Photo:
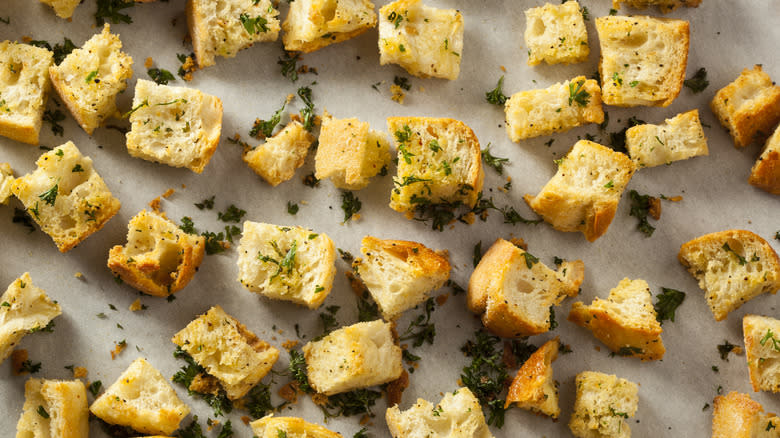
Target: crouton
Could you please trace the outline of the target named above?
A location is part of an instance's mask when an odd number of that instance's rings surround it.
[[[708,155],[707,140],[705,136],[699,119],[698,110],[693,110],[678,115],[671,119],[666,119],[663,125],[642,124],[631,127],[626,132],[626,147],[631,158],[639,168],[646,167],[652,167],[698,156]]]
[[[9,163],[0,163],[0,204],[7,204],[12,194],[11,188],[13,183],[15,179],[13,171]]]
[[[455,438],[493,438],[485,420],[479,401],[467,387],[461,387],[452,392],[447,392],[436,406],[424,399],[418,399],[415,405],[402,413],[397,405],[388,408],[386,412],[386,422],[393,438],[442,438],[446,437]]]
[[[765,413],[761,404],[751,399],[748,394],[731,392],[724,396],[719,395],[715,397],[712,428],[712,438],[777,438],[780,434],[780,418],[770,413]]]
[[[535,66],[544,61],[548,64],[564,64],[577,63],[586,61],[589,54],[588,36],[580,6],[577,1],[571,0],[559,5],[547,3],[543,6],[531,8],[525,11],[526,21],[526,28],[524,36],[529,56],[528,65]]]
[[[556,420],[561,412],[558,403],[558,394],[557,383],[553,378],[552,362],[556,360],[560,344],[558,336],[544,344],[531,355],[521,367],[514,378],[510,387],[505,404],[505,409],[513,405],[549,416]]]
[[[762,153],[752,168],[748,182],[752,185],[775,195],[780,195],[780,125],[775,131],[771,138],[768,140]],[[0,189],[0,200],[2,197],[2,192]]]
[[[631,430],[626,420],[634,416],[638,403],[638,386],[633,382],[611,375],[590,371],[586,371],[578,374],[576,378],[576,385],[577,389],[574,410],[569,425],[570,429],[575,437],[582,438],[627,438],[631,436]]]
[[[262,144],[250,150],[244,152],[243,159],[253,171],[274,187],[292,178],[296,170],[303,165],[311,145],[315,138],[303,126],[300,122],[292,121],[279,132]]]
[[[612,0],[614,10],[615,9],[620,9],[622,3],[631,7],[639,9],[644,9],[650,6],[657,6],[661,13],[665,14],[673,11],[681,6],[688,7],[698,7],[702,0]]]
[[[48,69],[53,63],[53,53],[47,49],[2,40],[0,44],[0,135],[20,142],[37,145],[46,101],[51,85]]]
[[[754,391],[763,391],[780,392],[780,320],[768,317],[753,315],[746,315],[743,319],[743,326],[744,340],[751,383]]]
[[[84,438],[89,436],[89,414],[86,390],[84,383],[79,380],[68,381],[36,379],[30,378],[25,384],[25,402],[23,406],[23,412],[17,424],[17,437],[44,438]]]
[[[285,50],[290,51],[300,51],[307,53],[317,50],[326,46],[353,38],[376,26],[377,18],[374,9],[374,4],[367,0],[303,0],[290,3],[290,9],[282,27],[284,32],[282,38]]]
[[[45,328],[51,321],[62,313],[60,305],[50,299],[43,290],[33,285],[29,273],[26,272],[9,285],[5,292],[0,298],[0,364],[9,356],[25,335]]]
[[[301,418],[295,417],[275,417],[271,414],[250,423],[252,430],[257,438],[278,438],[281,436],[288,438],[342,438],[341,434],[331,431],[320,425],[307,422]]]
[[[81,0],[40,0],[41,2],[50,6],[54,11],[56,15],[60,18],[67,19],[71,18],[76,8],[81,2]]]

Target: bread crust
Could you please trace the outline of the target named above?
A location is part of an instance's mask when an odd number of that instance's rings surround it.
[[[47,49],[2,40],[0,44],[0,93],[3,97],[0,101],[0,135],[14,140],[33,145],[37,145],[39,141],[39,134],[46,102],[51,86],[51,82],[48,71],[53,62],[53,53]],[[14,77],[13,72],[18,70],[17,64],[22,64],[18,79]],[[26,100],[27,104],[19,105]],[[12,96],[18,96],[15,100]],[[24,112],[18,112],[24,108]]]
[[[89,414],[85,384],[79,380],[67,381],[38,379],[30,378],[25,384],[25,401],[22,414],[17,424],[17,437],[45,437],[68,438],[83,438],[88,436],[89,428],[88,422]],[[39,409],[43,409],[49,416],[45,417],[39,414]]]
[[[324,0],[303,0],[296,3],[291,3],[287,17],[282,24],[283,33],[282,38],[285,50],[309,53],[324,47],[353,38],[376,26],[377,22],[377,17],[374,11],[374,4],[367,0],[356,0],[350,1],[338,0],[330,3]],[[336,3],[332,10],[328,9],[331,3]]]
[[[700,121],[698,110],[695,109],[678,115],[670,119],[666,119],[662,125],[645,124],[633,126],[626,131],[626,147],[631,158],[636,164],[638,168],[658,166],[698,156],[708,156],[707,140]]]
[[[558,336],[538,348],[526,361],[518,371],[509,388],[504,408],[508,408],[514,404],[519,407],[533,411],[550,417],[556,421],[561,411],[558,405],[558,393],[556,383],[553,379],[552,362],[557,359],[560,342]]]
[[[34,286],[30,274],[26,272],[10,284],[0,299],[0,303],[9,303],[0,307],[0,363],[10,356],[15,346],[19,344],[22,338],[32,330],[44,328],[51,321],[62,313],[60,305],[50,299],[44,290]]]
[[[751,399],[749,395],[732,391],[725,396],[717,395],[714,400],[712,431],[712,438],[744,438],[773,437],[777,435],[771,435],[765,432],[780,425],[780,418],[770,413],[764,413],[763,408],[759,403]],[[770,427],[768,423],[772,423],[775,427]]]
[[[780,195],[780,126],[778,126],[772,136],[767,142],[761,155],[752,168],[748,181],[752,185],[775,195]]]
[[[632,433],[626,420],[634,416],[638,403],[638,388],[637,384],[614,375],[609,375],[598,372],[584,371],[576,375],[575,384],[577,388],[574,410],[568,427],[576,438],[629,438]]]
[[[303,165],[309,149],[315,138],[312,134],[305,130],[302,124],[297,121],[292,121],[279,132],[262,144],[252,149],[245,150],[242,156],[243,160],[253,171],[264,179],[269,184],[274,187],[292,178],[298,168]]]
[[[577,63],[586,61],[590,52],[588,44],[588,35],[580,5],[576,0],[570,0],[558,5],[547,3],[542,6],[532,8],[525,10],[526,22],[526,29],[524,35],[525,42],[528,49],[528,65],[534,66],[544,62],[548,64],[566,64]]]
[[[755,392],[762,391],[780,392],[780,320],[768,317],[756,315],[746,315],[743,319],[743,333],[749,374],[752,387]]]

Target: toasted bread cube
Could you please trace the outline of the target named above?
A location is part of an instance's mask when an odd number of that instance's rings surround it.
[[[377,22],[377,17],[374,11],[374,4],[367,0],[303,0],[290,3],[290,9],[282,27],[284,32],[282,38],[285,50],[290,51],[300,51],[307,53],[317,50],[326,46],[353,38],[376,26]]]
[[[329,396],[335,394],[386,383],[397,379],[403,371],[401,349],[395,342],[391,323],[376,320],[369,322],[362,322],[335,330],[320,340],[307,343],[303,348],[309,381],[312,387],[318,392]]]
[[[589,54],[588,36],[580,6],[576,0],[571,0],[559,5],[547,3],[543,6],[531,8],[525,11],[526,21],[526,28],[524,36],[529,56],[528,65],[535,66],[544,61],[548,64],[564,64],[577,63],[586,61]]]
[[[644,361],[662,359],[665,351],[661,337],[662,329],[652,302],[652,297],[648,284],[643,280],[631,280],[625,278],[611,291],[606,301],[597,297],[589,307],[581,302],[573,303],[568,320],[591,331],[595,337],[604,343],[614,352],[621,356],[639,357]]]
[[[589,123],[602,123],[604,119],[600,89],[597,81],[580,76],[569,81],[555,84],[545,89],[539,89],[519,92],[512,95],[505,104],[506,129],[511,140],[517,142],[526,139],[559,132],[564,132],[576,127]]]
[[[780,320],[768,317],[756,315],[746,315],[743,319],[743,330],[746,353],[751,383],[754,391],[763,391],[780,392]]]
[[[574,410],[569,425],[570,429],[575,437],[582,438],[627,438],[631,436],[630,427],[625,420],[635,415],[638,403],[638,386],[634,383],[618,377],[597,372],[586,371],[578,374],[576,378],[576,385],[577,389]]]
[[[780,437],[780,419],[775,414],[765,413],[761,404],[751,399],[748,394],[731,392],[725,396],[715,396],[714,405],[712,431],[712,438],[775,438]]]
[[[384,134],[370,129],[368,122],[362,122],[355,118],[345,119],[335,119],[326,112],[322,119],[319,143],[315,159],[315,177],[320,180],[330,178],[336,187],[351,190],[359,190],[367,186],[372,178],[388,165],[391,159],[388,142]]]
[[[202,68],[215,64],[215,56],[221,56],[227,58],[235,57],[238,51],[250,47],[256,42],[277,41],[280,26],[278,18],[279,12],[270,0],[187,0],[186,7],[188,25],[198,66]]]
[[[94,35],[82,48],[73,50],[58,66],[50,66],[49,71],[52,83],[63,101],[81,127],[91,136],[96,127],[102,126],[109,117],[118,116],[115,97],[127,87],[126,81],[132,77],[132,57],[121,51],[122,45],[118,35],[111,34],[109,25],[105,24],[102,33]]]
[[[37,145],[39,141],[39,134],[48,93],[51,86],[48,69],[53,63],[53,53],[46,49],[24,44],[13,43],[9,41],[1,41],[0,46],[0,135],[25,143]]]
[[[304,228],[295,226],[282,226],[246,221],[244,227],[238,250],[239,280],[243,286],[253,292],[275,299],[290,301],[313,309],[319,307],[331,291],[336,270],[335,263],[335,250],[333,241],[323,233],[318,234]]]
[[[381,240],[371,236],[367,236],[362,239],[361,250],[363,257],[355,260],[353,266],[378,306],[385,320],[391,321],[399,316],[404,311],[414,307],[426,300],[431,292],[442,287],[449,277],[451,268],[446,253],[441,254],[415,242],[396,240]]]
[[[763,71],[761,65],[755,65],[752,70],[744,69],[739,77],[733,82],[718,91],[710,103],[710,108],[731,135],[736,147],[746,147],[755,141],[762,142],[767,138],[780,120],[780,86],[774,84],[769,75]]]
[[[11,188],[13,183],[15,179],[13,171],[9,163],[0,163],[0,204],[7,204],[12,194]]]
[[[223,111],[221,99],[190,88],[159,85],[147,80],[137,80],[132,110],[129,119],[132,125],[126,136],[128,153],[132,156],[146,160],[166,164],[173,167],[185,167],[197,173],[201,173],[210,160],[218,145],[221,132]]]
[[[137,358],[105,392],[96,399],[90,407],[90,411],[99,418],[111,424],[131,427],[137,431],[149,434],[168,435],[177,429],[183,418],[187,416],[190,411],[189,407],[181,401],[174,390],[158,370],[142,358]]]
[[[31,217],[36,221],[43,231],[53,239],[60,252],[66,252],[95,232],[101,229],[107,221],[113,217],[119,209],[121,204],[112,194],[100,176],[93,167],[91,159],[82,155],[75,145],[71,141],[41,155],[36,162],[37,168],[34,172],[16,179],[12,185],[12,192],[24,205]]]
[[[479,141],[473,131],[463,122],[447,118],[403,117],[391,117],[387,119],[388,129],[394,135],[398,154],[398,167],[391,196],[390,207],[396,211],[412,213],[420,204],[462,203],[469,207],[474,206],[482,189],[484,177],[481,160],[481,151]]]
[[[631,7],[639,9],[644,9],[650,6],[657,6],[661,12],[665,14],[673,11],[681,6],[688,7],[698,7],[702,0],[613,0],[613,9],[620,9],[622,3]]]
[[[627,107],[642,106],[668,106],[676,99],[683,85],[687,64],[689,44],[689,25],[688,21],[638,16],[608,16],[595,19],[601,47],[601,58],[599,70],[602,82],[601,86],[604,104]]]
[[[393,438],[419,438],[423,437],[438,438],[450,437],[475,438],[494,438],[485,421],[480,402],[467,387],[461,387],[452,392],[447,392],[436,406],[424,399],[418,399],[415,405],[402,413],[397,405],[388,408],[386,412],[386,422]]]
[[[5,292],[0,298],[0,364],[7,358],[25,335],[35,330],[43,329],[56,317],[62,313],[60,306],[46,295],[45,291],[33,285],[29,273],[25,273],[9,285]]]
[[[749,180],[750,184],[775,195],[780,195],[780,126],[778,126],[771,138],[767,142],[761,155],[752,168]],[[2,199],[2,189],[0,189],[0,199]]]
[[[66,381],[37,379],[30,378],[25,384],[25,402],[23,406],[23,412],[17,424],[17,437],[44,438],[83,438],[89,435],[89,414],[86,390],[84,383],[80,380]],[[42,415],[41,410],[47,415]]]
[[[205,250],[205,237],[187,234],[163,214],[143,210],[130,220],[128,227],[127,244],[114,246],[109,253],[108,266],[114,274],[133,287],[146,294],[162,297],[166,297],[185,287],[193,277],[203,258]]]
[[[558,170],[537,196],[525,195],[524,199],[535,212],[540,215],[557,230],[569,232],[582,232],[588,241],[594,241],[606,232],[614,216],[622,194],[636,169],[634,163],[625,155],[602,145],[586,140],[579,140],[564,158],[556,160],[559,164]]]
[[[679,114],[671,119],[666,119],[663,125],[642,124],[631,127],[626,132],[626,147],[631,158],[639,168],[656,166],[703,155],[708,155],[707,140],[705,136],[699,118],[698,109]]]
[[[341,434],[331,431],[320,425],[307,422],[301,418],[295,417],[275,417],[271,414],[250,423],[252,430],[257,438],[278,438],[281,436],[288,438],[342,438]]]
[[[463,18],[461,13],[454,9],[439,9],[426,6],[419,0],[397,0],[379,8],[379,39],[380,65],[397,64],[411,74],[422,78],[433,77],[454,80],[458,78],[463,47]]]
[[[217,378],[230,400],[235,400],[244,396],[269,372],[279,356],[279,351],[260,339],[237,320],[225,312],[218,304],[194,320],[172,338],[172,342],[178,345],[194,358],[196,362],[204,368],[208,374]]]
[[[68,19],[72,17],[73,13],[78,5],[81,3],[81,0],[39,0],[43,3],[51,6],[57,16],[64,19]]]
[[[576,296],[580,285],[584,279],[584,265],[581,261],[563,262],[557,272],[549,268],[532,255],[510,242],[499,238],[484,255],[472,274],[468,286],[467,303],[469,310],[481,316],[483,324],[493,333],[501,337],[514,338],[540,334],[549,331],[551,307],[559,305],[567,296]]]
[[[683,244],[678,255],[678,260],[699,281],[699,287],[705,291],[705,297],[716,321],[723,321],[731,311],[735,310],[748,301],[764,293],[775,294],[780,288],[780,259],[777,254],[763,238],[749,231],[741,230],[727,230],[701,236]]]
[[[549,416],[556,420],[560,413],[557,384],[553,378],[552,362],[556,360],[560,343],[559,338],[557,337],[544,344],[530,356],[518,371],[510,386],[505,405],[506,409],[512,405]]]
[[[244,152],[243,159],[253,171],[274,187],[292,178],[296,170],[303,165],[311,145],[315,138],[304,127],[299,121],[292,121],[287,126],[264,143],[250,150]]]

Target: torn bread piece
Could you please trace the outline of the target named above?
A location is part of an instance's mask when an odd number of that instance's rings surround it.
[[[343,438],[341,434],[331,431],[320,425],[307,422],[301,418],[295,417],[276,417],[270,414],[249,424],[257,438],[278,438],[282,437],[289,438]]]
[[[511,384],[504,407],[508,408],[512,405],[548,416],[556,421],[560,413],[558,402],[558,384],[553,378],[552,362],[557,359],[560,342],[558,336],[539,347],[525,362],[518,371]]]
[[[81,0],[40,0],[41,2],[50,6],[54,11],[56,15],[60,18],[67,19],[71,18],[76,8],[81,2]]]
[[[39,135],[46,102],[51,85],[49,74],[49,69],[53,64],[53,53],[47,49],[6,41],[0,42],[0,135],[21,142],[34,145],[39,144]]]
[[[620,9],[622,3],[623,4],[638,9],[644,9],[650,6],[657,6],[661,13],[665,14],[673,11],[679,7],[697,7],[701,4],[702,0],[613,0],[612,2],[614,10]]]
[[[775,195],[780,195],[780,126],[778,126],[771,138],[767,142],[762,153],[752,168],[748,182],[752,185]],[[0,188],[0,200],[2,197],[2,191]]]
[[[569,425],[570,429],[575,437],[582,438],[629,438],[632,434],[627,419],[633,417],[638,407],[638,386],[633,382],[611,375],[590,371],[578,373],[575,380],[577,389],[574,410]]]
[[[751,399],[750,395],[731,391],[725,396],[719,395],[715,397],[713,406],[712,438],[780,438],[780,419],[774,414],[764,412],[762,405]]]
[[[300,122],[292,121],[279,132],[266,140],[266,142],[251,149],[244,151],[242,158],[253,171],[274,187],[292,178],[298,168],[303,165],[309,149],[315,138],[312,134],[308,132]]]
[[[15,177],[12,169],[9,163],[0,163],[0,204],[7,204],[12,195],[12,185],[15,180]]]
[[[704,156],[708,155],[707,141],[699,117],[698,110],[692,110],[687,112],[679,114],[671,119],[666,119],[663,125],[642,124],[631,127],[626,132],[626,149],[638,168],[658,166],[698,156]]]
[[[283,32],[282,39],[285,51],[300,51],[308,53],[335,43],[341,42],[355,37],[376,26],[377,18],[373,3],[367,0],[302,0],[295,2],[291,2],[287,17],[282,25]]]
[[[531,8],[525,11],[526,20],[525,43],[528,49],[528,65],[534,66],[544,62],[548,64],[566,64],[577,63],[586,61],[590,52],[588,42],[588,36],[580,4],[574,0],[570,0],[560,4],[547,3],[542,6]]]
[[[0,298],[0,364],[8,357],[26,334],[35,332],[44,329],[51,321],[62,313],[60,305],[49,298],[43,290],[33,285],[30,274],[26,272],[9,285],[4,294]]]
[[[69,381],[37,379],[31,378],[25,384],[25,402],[23,406],[23,412],[17,424],[17,437],[32,438],[84,438],[89,436],[89,414],[86,389],[84,383],[80,380]]]
[[[743,319],[743,333],[747,360],[751,382],[754,392],[763,391],[780,392],[780,320],[768,317],[756,315],[746,315]]]
[[[426,400],[419,398],[414,406],[405,411],[401,411],[397,405],[388,408],[386,412],[386,420],[392,438],[494,438],[488,427],[479,401],[467,387],[461,387],[452,392],[447,392],[438,404],[434,405]]]

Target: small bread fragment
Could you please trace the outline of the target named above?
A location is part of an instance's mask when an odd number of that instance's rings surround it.
[[[631,431],[626,419],[633,417],[637,409],[638,403],[638,386],[633,382],[611,375],[590,371],[586,371],[578,374],[576,378],[577,391],[574,409],[569,425],[570,429],[575,437],[582,438],[627,438],[631,437]]]
[[[21,142],[35,145],[39,144],[39,135],[46,101],[51,85],[49,74],[49,68],[53,63],[53,53],[46,49],[18,43],[7,41],[0,42],[0,135]]]
[[[132,57],[121,51],[122,45],[118,35],[111,34],[109,24],[105,24],[102,33],[93,36],[81,48],[73,50],[60,64],[49,68],[52,84],[80,126],[90,135],[110,117],[118,116],[115,97],[126,88],[128,79],[132,78]]]
[[[604,343],[614,352],[621,356],[637,357],[645,361],[662,359],[665,351],[661,337],[662,329],[661,325],[657,320],[657,314],[652,303],[652,297],[648,284],[642,279],[632,280],[625,278],[611,291],[606,301],[597,297],[589,307],[581,302],[573,302],[568,320],[591,331],[595,337]]]
[[[398,167],[391,196],[390,207],[399,212],[413,213],[418,206],[425,205],[447,203],[455,204],[462,203],[470,208],[474,206],[482,189],[484,176],[481,160],[481,151],[479,141],[473,131],[462,121],[446,118],[408,117],[391,117],[387,119],[388,129],[394,136],[398,153]]]
[[[116,245],[109,251],[108,267],[126,283],[142,292],[159,297],[166,297],[185,287],[193,277],[203,258],[205,251],[205,240],[203,236],[192,235],[185,232],[167,218],[164,213],[149,212],[142,210],[130,220],[128,226],[127,245]]]
[[[80,380],[65,381],[59,380],[47,380],[30,378],[25,384],[25,402],[23,406],[23,412],[17,424],[17,437],[32,438],[86,438],[89,433],[89,414],[86,390],[84,383]],[[42,415],[41,409],[46,415]]]
[[[588,241],[593,242],[605,233],[613,219],[622,194],[636,169],[635,165],[626,155],[599,144],[586,140],[580,140],[573,147],[568,154],[557,162],[559,167],[556,173],[536,196],[525,195],[524,199],[529,206],[556,230],[568,232],[582,232]]]
[[[396,404],[386,410],[386,417],[388,427],[393,438],[493,438],[485,420],[481,406],[478,400],[468,388],[462,387],[452,392],[447,392],[436,406],[426,400],[419,398],[414,406],[402,412]]]
[[[60,18],[67,19],[71,18],[76,8],[81,2],[81,0],[40,0],[41,2],[50,6],[54,11],[56,15]]]
[[[187,0],[186,9],[188,26],[198,66],[202,68],[215,64],[215,56],[221,56],[227,58],[235,57],[238,51],[251,47],[255,42],[277,41],[280,26],[278,18],[279,12],[274,6],[271,0],[242,1],[230,0]]]
[[[336,270],[334,243],[327,235],[296,226],[283,226],[245,221],[243,228],[243,234],[238,247],[239,256],[238,260],[239,274],[238,278],[242,285],[251,291],[271,298],[289,301],[306,306],[312,309],[319,307],[331,291]]]
[[[279,132],[266,140],[266,142],[250,150],[244,151],[243,160],[248,164],[250,168],[272,186],[276,186],[292,178],[296,170],[303,165],[311,145],[315,138],[310,134],[299,121],[292,121]]]
[[[174,390],[158,370],[142,358],[138,358],[128,367],[110,387],[91,404],[90,411],[99,418],[109,423],[130,427],[140,432],[153,435],[170,435],[179,425],[182,420],[190,411],[189,407],[181,401]]]
[[[718,91],[710,103],[710,108],[732,137],[737,148],[748,146],[754,142],[763,142],[773,131],[780,120],[780,86],[774,84],[769,75],[763,71],[761,65],[755,65],[752,70],[744,69],[737,79]]]
[[[683,85],[687,64],[689,45],[689,25],[688,21],[640,16],[607,16],[596,18],[596,26],[601,47],[601,59],[599,67],[603,100],[605,104],[625,107],[644,106],[668,106],[676,99]]]
[[[229,399],[236,400],[244,396],[269,372],[279,356],[279,351],[260,339],[237,320],[217,305],[191,322],[173,337],[172,341],[193,357],[193,359],[207,371],[209,375],[216,377],[225,391]]]
[[[707,141],[698,114],[698,110],[694,109],[685,113],[681,113],[671,119],[666,119],[663,125],[642,124],[631,127],[626,132],[626,149],[638,168],[647,167],[652,167],[698,156],[708,155]]]
[[[376,26],[377,22],[377,17],[374,11],[374,4],[367,0],[301,0],[296,2],[291,2],[287,17],[282,25],[283,33],[282,38],[285,50],[290,51],[300,51],[307,53],[317,50],[326,46],[353,38]]]
[[[335,394],[386,383],[397,379],[403,371],[401,349],[394,340],[392,325],[381,320],[361,322],[333,331],[320,340],[307,343],[303,348],[309,381],[312,387],[318,392],[329,396]]]
[[[762,153],[752,168],[748,182],[752,185],[775,195],[780,195],[780,126],[778,126],[771,138],[768,140]],[[0,190],[0,200],[2,197],[2,190]]]
[[[510,242],[499,238],[484,255],[472,274],[468,285],[467,303],[469,310],[481,316],[482,322],[489,331],[501,337],[510,338],[524,337],[544,333],[550,330],[550,318],[552,306],[557,306],[568,296],[577,296],[580,285],[584,279],[584,264],[579,260],[573,262],[563,261],[556,272],[549,268],[534,256]]]
[[[604,113],[602,107],[601,92],[597,81],[579,76],[569,81],[555,84],[545,89],[539,89],[519,92],[512,95],[505,104],[506,129],[511,140],[517,142],[526,139],[559,132],[564,132],[576,127],[589,123],[602,123],[604,119]]]
[[[367,236],[362,239],[361,250],[363,257],[355,260],[353,266],[378,306],[385,320],[390,321],[395,319],[404,311],[414,307],[426,300],[431,292],[442,287],[449,277],[451,267],[447,257],[436,252],[419,243],[399,240],[381,240],[371,236]]]
[[[665,14],[673,11],[681,6],[688,7],[698,7],[702,0],[612,0],[614,10],[615,9],[620,9],[622,3],[631,7],[639,9],[644,9],[650,6],[657,6],[661,13]]]
[[[714,404],[712,430],[712,438],[780,438],[780,419],[774,414],[764,412],[762,405],[755,401],[747,394],[735,392],[731,392],[725,396],[719,395],[715,397]]]
[[[716,321],[723,321],[731,311],[735,310],[748,301],[764,293],[775,294],[780,288],[780,257],[764,239],[752,232],[743,230],[727,230],[704,235],[683,244],[678,255],[678,260],[699,281],[699,287],[705,291],[705,297]]]
[[[512,405],[546,415],[556,420],[561,412],[558,403],[558,392],[557,383],[553,378],[552,362],[557,359],[560,342],[558,336],[544,344],[530,356],[518,371],[512,382],[506,400],[505,409]]]
[[[250,423],[253,433],[258,438],[278,438],[283,436],[287,438],[342,438],[341,434],[331,431],[320,425],[307,422],[301,418],[295,417],[276,417],[271,414]]]
[[[16,179],[12,185],[12,192],[24,205],[29,215],[54,241],[60,252],[67,252],[93,233],[101,229],[107,221],[115,215],[121,206],[120,201],[113,196],[103,180],[93,167],[91,159],[82,155],[76,146],[70,141],[41,155],[36,162],[37,168],[34,172]]]
[[[133,107],[130,113],[131,130],[126,134],[128,153],[132,156],[146,160],[166,164],[173,167],[185,167],[197,173],[201,173],[210,160],[218,145],[221,132],[223,109],[221,99],[190,88],[159,85],[149,80],[138,80],[136,84]]]
[[[454,80],[458,78],[463,47],[463,16],[458,10],[433,8],[422,4],[421,0],[397,0],[381,7],[379,11],[379,39],[380,65],[397,64],[411,74],[422,78],[433,77]]]
[[[547,3],[542,6],[531,8],[525,11],[526,21],[526,28],[524,36],[529,56],[528,65],[535,66],[544,61],[548,64],[564,64],[577,63],[586,61],[589,54],[588,35],[580,5],[576,0],[570,0],[558,5]]]
[[[743,319],[743,330],[746,354],[751,383],[754,391],[763,391],[780,392],[780,320],[768,317],[756,315],[746,315]]]
[[[372,178],[388,165],[391,159],[389,148],[389,143],[383,133],[370,129],[368,122],[362,122],[355,118],[345,119],[336,119],[326,112],[323,116],[315,161],[315,177],[319,180],[330,178],[334,185],[339,188],[351,190],[359,190],[367,186]]]
[[[43,290],[33,285],[29,273],[26,272],[9,285],[5,292],[0,298],[0,364],[10,355],[14,348],[26,334],[45,328],[53,319],[62,313],[60,305],[50,299]]]
[[[15,178],[13,171],[9,163],[0,163],[0,204],[7,204],[12,194],[11,188]]]

